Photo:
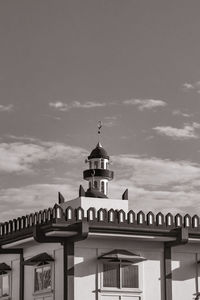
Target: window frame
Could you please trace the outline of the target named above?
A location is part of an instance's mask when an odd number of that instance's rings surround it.
[[[47,262],[43,264],[38,264],[33,267],[33,294],[34,296],[41,295],[52,294],[54,291],[54,263],[52,262]],[[50,266],[51,276],[51,287],[46,289],[38,290],[36,292],[35,287],[36,273],[36,269],[40,268],[44,268],[46,266]]]
[[[4,276],[8,276],[8,295],[0,295],[0,299],[4,300],[3,299],[7,300],[5,299],[10,299],[11,287],[11,275],[10,271],[3,271],[5,272],[0,272],[0,277],[3,278]],[[3,280],[0,280],[1,289],[3,292]]]
[[[111,264],[113,263],[109,262],[103,261],[105,262],[101,262],[99,267],[100,271],[99,273],[100,291],[103,292],[117,292],[117,294],[122,293],[122,294],[126,293],[141,294],[142,292],[142,285],[143,267],[143,262],[133,263],[129,263],[129,265],[133,265],[138,266],[138,288],[130,288],[122,287],[122,267],[123,265],[127,265],[127,263],[120,262],[117,265],[120,265],[119,276],[120,276],[119,281],[119,287],[104,287],[103,282],[103,275],[104,277],[103,266],[105,264]],[[114,265],[116,265],[117,264],[115,262]]]

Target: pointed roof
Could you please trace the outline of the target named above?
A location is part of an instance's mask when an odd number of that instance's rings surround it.
[[[100,259],[105,260],[113,263],[114,262],[120,262],[118,261],[125,262],[135,263],[146,260],[145,258],[139,255],[123,249],[115,249],[111,251],[102,255],[99,257],[97,258]]]
[[[97,158],[102,158],[109,159],[109,157],[106,150],[102,147],[102,146],[98,141],[98,143],[94,149],[92,151],[88,157],[88,159]]]
[[[33,258],[30,258],[25,261],[24,262],[25,265],[35,265],[42,262],[47,262],[54,261],[54,260],[48,253],[44,252],[45,253],[42,253],[32,257]]]
[[[0,263],[0,272],[9,271],[11,270],[11,267],[5,263]]]

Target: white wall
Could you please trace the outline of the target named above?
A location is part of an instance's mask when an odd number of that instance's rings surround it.
[[[97,257],[103,253],[117,248],[124,249],[140,254],[148,259],[142,263],[142,282],[141,287],[142,291],[142,295],[136,295],[131,298],[127,298],[127,300],[131,299],[136,300],[164,300],[164,257],[163,244],[158,242],[141,242],[132,240],[114,239],[108,239],[104,238],[92,239],[93,238],[77,243],[76,247],[75,272],[75,280],[76,296],[75,300],[80,300],[84,299],[93,300],[108,300],[112,299],[120,300],[118,295],[109,296],[109,294],[98,293],[95,298],[95,290],[100,289],[99,278],[97,275]],[[190,244],[188,245],[172,247],[172,286],[173,300],[192,300],[196,291],[196,279],[198,282],[200,291],[200,265],[197,266],[196,261],[197,254],[200,261],[200,244]],[[197,268],[199,274],[197,278],[196,276]],[[121,299],[125,300],[125,294]]]
[[[99,238],[97,239],[90,239],[77,243],[75,250],[76,257],[75,262],[75,300],[80,300],[84,299],[91,300],[110,300],[115,299],[119,300],[119,294],[115,293],[113,295],[114,298],[110,297],[108,293],[100,292],[96,294],[97,289],[101,288],[100,281],[100,276],[98,275],[97,268],[98,262],[97,257],[106,252],[116,249],[125,249],[137,254],[137,253],[147,258],[147,260],[141,263],[141,283],[140,287],[142,291],[142,294],[138,293],[135,294],[123,295],[121,299],[128,300],[130,299],[137,300],[141,299],[146,300],[161,300],[161,293],[163,296],[163,291],[161,291],[161,271],[163,267],[163,248],[161,243],[152,243],[134,241],[126,238],[126,242],[122,239],[107,239]],[[101,268],[100,264],[98,268]]]
[[[81,207],[84,209],[85,217],[87,214],[87,210],[92,207],[95,207],[97,211],[98,210],[101,208],[108,209],[106,210],[115,209],[113,210],[117,209],[120,210],[121,209],[127,212],[129,211],[128,206],[128,200],[114,199],[101,198],[83,197],[79,197],[77,198],[60,204],[60,206],[64,209],[65,209],[69,206],[73,207],[71,208],[76,208]]]
[[[163,266],[164,259],[163,252],[163,242],[151,242],[137,241],[130,238],[100,238],[95,237],[76,243],[75,248],[75,300],[81,300],[85,299],[90,300],[119,300],[119,295],[115,294],[112,299],[108,294],[97,292],[100,287],[100,278],[98,274],[98,264],[97,257],[106,252],[116,249],[125,249],[137,254],[144,256],[147,260],[142,262],[141,281],[141,285],[142,295],[123,296],[120,300],[164,300],[164,295],[163,285],[164,287]],[[174,247],[172,251],[172,281],[173,300],[192,300],[196,291],[196,278],[200,287],[200,276],[196,277],[197,268],[200,275],[200,269],[196,262],[196,258],[200,259],[200,244],[191,244],[187,245]],[[59,244],[45,244],[29,243],[24,250],[24,258],[25,260],[40,253],[47,252],[55,258],[54,278],[55,286],[54,292],[48,300],[63,300],[63,247]],[[12,300],[19,300],[19,255],[0,255],[0,262],[4,262],[11,266],[12,270],[11,274],[12,280],[12,291],[11,296]],[[31,266],[25,266],[25,300],[33,300],[34,282],[34,268]]]
[[[46,252],[54,258],[55,262],[53,265],[53,286],[55,287],[52,293],[47,294],[46,297],[52,297],[46,299],[61,300],[62,300],[63,290],[63,269],[62,265],[63,257],[63,247],[59,244],[47,244],[49,243],[43,244],[35,243],[24,249],[24,260],[25,260],[43,252]],[[34,296],[34,267],[32,266],[25,266],[25,274],[24,295],[24,299],[27,300],[31,300],[39,298],[39,300],[41,296]]]

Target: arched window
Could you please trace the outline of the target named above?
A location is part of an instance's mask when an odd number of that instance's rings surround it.
[[[98,169],[98,161],[95,161],[94,164],[94,168],[97,169]]]
[[[94,188],[97,188],[97,181],[94,181]]]
[[[103,180],[101,183],[101,190],[104,194],[105,192],[105,184]]]
[[[101,160],[101,168],[104,169],[104,162],[105,161]]]

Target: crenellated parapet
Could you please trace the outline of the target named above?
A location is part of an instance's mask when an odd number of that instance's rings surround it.
[[[152,212],[144,213],[142,210],[136,213],[132,210],[126,212],[123,210],[117,210],[111,209],[109,210],[102,208],[98,210],[91,206],[87,211],[80,207],[76,208],[68,207],[64,210],[57,204],[52,208],[43,210],[5,222],[0,224],[0,240],[19,233],[31,233],[36,225],[50,225],[54,223],[60,223],[71,224],[83,222],[87,222],[89,226],[97,225],[112,226],[118,226],[119,228],[128,227],[134,229],[142,228],[148,231],[148,229],[160,231],[171,230],[178,228],[186,228],[192,232],[200,232],[200,218],[198,215],[190,216],[188,213],[184,216],[178,214],[174,216],[170,213],[165,215],[160,212],[156,214]]]

